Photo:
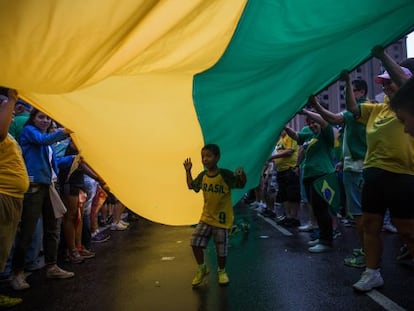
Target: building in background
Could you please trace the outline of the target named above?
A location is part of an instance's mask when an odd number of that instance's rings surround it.
[[[380,61],[376,58],[372,58],[367,61],[356,68],[351,73],[352,80],[361,79],[367,81],[368,87],[368,99],[373,100],[382,101],[383,98],[382,87],[374,82],[374,77],[384,71],[384,69]],[[335,113],[345,110],[345,82],[337,81],[318,94],[319,101],[327,105],[329,110]],[[406,36],[386,48],[387,53],[398,63],[407,58],[407,53]],[[299,130],[304,126],[305,122],[304,118],[301,116],[297,116],[290,121],[289,125],[294,129]]]

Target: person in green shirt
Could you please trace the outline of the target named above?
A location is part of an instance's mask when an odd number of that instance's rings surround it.
[[[300,144],[305,145],[305,155],[302,167],[303,181],[307,197],[311,205],[319,227],[319,239],[309,241],[309,246],[308,250],[313,253],[320,253],[330,251],[332,248],[333,235],[332,220],[329,210],[329,205],[325,199],[316,190],[313,184],[316,180],[327,175],[335,172],[332,159],[334,144],[334,131],[331,125],[318,114],[305,109],[301,112],[310,119],[309,127],[311,131],[310,133],[296,132],[289,127],[285,127],[286,133]],[[316,98],[312,96],[309,101],[316,101]]]
[[[361,196],[363,180],[362,174],[363,162],[367,147],[366,142],[365,125],[357,121],[352,113],[346,110],[339,113],[334,113],[326,109],[315,100],[313,107],[323,118],[331,124],[344,124],[344,137],[342,145],[342,178],[345,190],[347,212],[352,216],[355,221],[357,233],[359,238],[360,245],[363,246],[362,216],[361,201]],[[351,96],[356,100],[357,106],[367,101],[368,86],[365,80],[353,80],[350,85],[347,85],[346,97]],[[365,255],[362,248],[354,249],[353,255],[344,259],[345,265],[358,268],[365,267]]]
[[[25,102],[21,100],[18,100],[15,107],[14,112],[14,117],[11,123],[8,132],[15,138],[18,143],[19,141],[21,132],[24,126],[28,120],[30,116],[31,106]]]

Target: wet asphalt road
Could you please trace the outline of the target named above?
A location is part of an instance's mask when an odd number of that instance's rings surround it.
[[[97,257],[79,265],[62,264],[63,268],[76,272],[74,279],[62,280],[46,280],[44,271],[35,272],[27,278],[32,288],[23,292],[13,292],[5,282],[0,283],[1,290],[24,299],[24,303],[9,310],[78,310],[106,310],[110,311],[137,310],[151,311],[236,310],[244,311],[279,310],[414,310],[414,272],[396,263],[395,258],[401,243],[396,234],[383,233],[385,248],[382,273],[385,281],[385,287],[368,295],[355,293],[350,286],[358,280],[361,270],[344,266],[343,258],[351,252],[356,238],[353,228],[342,228],[343,236],[335,240],[335,251],[323,254],[313,254],[306,252],[309,233],[301,233],[294,229],[289,229],[290,236],[286,235],[273,226],[271,220],[262,217],[246,206],[239,206],[236,210],[236,223],[245,218],[251,223],[248,235],[240,231],[231,237],[227,269],[231,283],[226,287],[220,287],[217,283],[215,251],[211,243],[206,253],[207,262],[211,272],[204,283],[197,289],[191,289],[191,281],[196,270],[189,243],[193,227],[173,227],[157,224],[141,219],[131,223],[131,228],[124,232],[111,232],[111,239],[106,243],[94,245]]]

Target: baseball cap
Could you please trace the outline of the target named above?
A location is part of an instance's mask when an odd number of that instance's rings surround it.
[[[375,83],[380,84],[384,83],[383,82],[383,80],[391,80],[389,73],[387,71],[383,71],[385,72],[379,75],[375,78]],[[401,68],[408,77],[411,77],[412,75],[411,71],[407,68],[405,67],[401,67]]]

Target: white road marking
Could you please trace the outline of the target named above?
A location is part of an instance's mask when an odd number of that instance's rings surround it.
[[[390,311],[405,311],[407,310],[400,306],[396,303],[379,292],[375,290],[373,290],[366,293],[367,297],[368,296],[377,303],[382,306],[385,310]]]
[[[288,236],[292,236],[293,234],[291,232],[284,228],[280,226],[275,222],[269,218],[265,217],[259,213],[256,215],[258,216],[275,228],[283,234],[283,235]]]
[[[378,304],[388,311],[408,311],[396,303],[379,292],[375,290],[366,293],[367,297],[368,296]],[[265,217],[259,213],[256,215],[261,218],[279,231],[283,234],[287,236],[292,236],[293,234],[289,231],[281,226],[280,226],[275,222],[269,218]]]

